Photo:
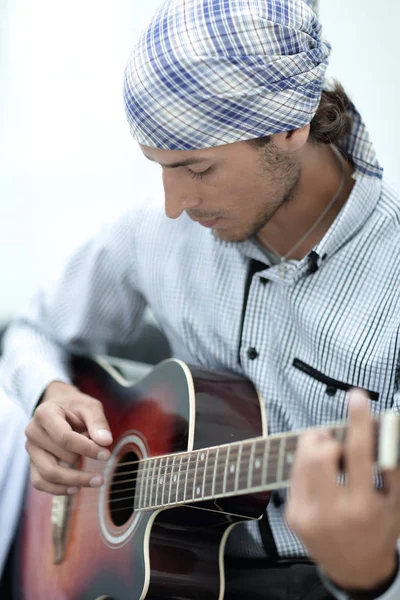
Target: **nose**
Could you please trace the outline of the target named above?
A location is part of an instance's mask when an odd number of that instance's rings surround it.
[[[172,169],[163,169],[163,182],[165,201],[165,212],[168,218],[177,219],[184,211],[198,206],[201,202],[196,191],[196,186],[191,183],[186,177],[182,177],[178,172],[177,168],[174,173]]]

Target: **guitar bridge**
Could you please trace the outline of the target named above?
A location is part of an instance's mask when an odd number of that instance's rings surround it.
[[[66,546],[67,530],[69,511],[72,499],[70,495],[64,496],[54,496],[53,499],[51,515],[52,529],[53,555],[53,564],[60,564],[64,560],[66,552]]]

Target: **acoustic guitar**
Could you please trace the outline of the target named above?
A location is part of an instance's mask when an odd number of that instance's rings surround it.
[[[252,383],[235,375],[211,371],[171,359],[162,362],[138,383],[131,385],[114,369],[100,359],[74,358],[72,363],[73,381],[83,392],[101,400],[114,437],[111,458],[105,464],[83,457],[79,468],[104,474],[105,483],[101,489],[82,489],[73,496],[53,496],[37,491],[29,483],[17,547],[20,586],[16,595],[19,600],[140,600],[144,599],[209,600],[224,598],[224,551],[228,535],[233,527],[244,520],[262,518],[272,490],[288,486],[299,433],[267,436],[264,403]],[[397,417],[388,413],[375,422],[380,466],[391,467],[397,464],[399,452],[399,430]],[[343,440],[346,423],[330,426],[332,434]]]

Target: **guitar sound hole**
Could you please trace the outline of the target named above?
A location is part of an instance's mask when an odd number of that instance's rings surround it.
[[[109,494],[110,512],[111,519],[116,526],[121,527],[129,520],[133,513],[137,472],[137,466],[138,456],[133,452],[126,452],[121,458],[114,472]]]

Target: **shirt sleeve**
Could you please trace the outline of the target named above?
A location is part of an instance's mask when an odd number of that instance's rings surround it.
[[[25,439],[24,430],[28,421],[27,417],[19,405],[6,396],[0,387],[0,580],[7,555],[18,521],[26,480],[29,461],[24,445]]]
[[[99,235],[82,246],[68,262],[59,280],[50,290],[37,293],[22,313],[9,328],[4,338],[3,355],[0,361],[0,384],[9,396],[17,399],[26,411],[31,414],[45,388],[53,381],[70,382],[68,359],[71,352],[99,351],[106,344],[117,341],[120,345],[132,343],[139,332],[146,303],[138,287],[135,274],[134,213],[130,212],[103,229]]]

